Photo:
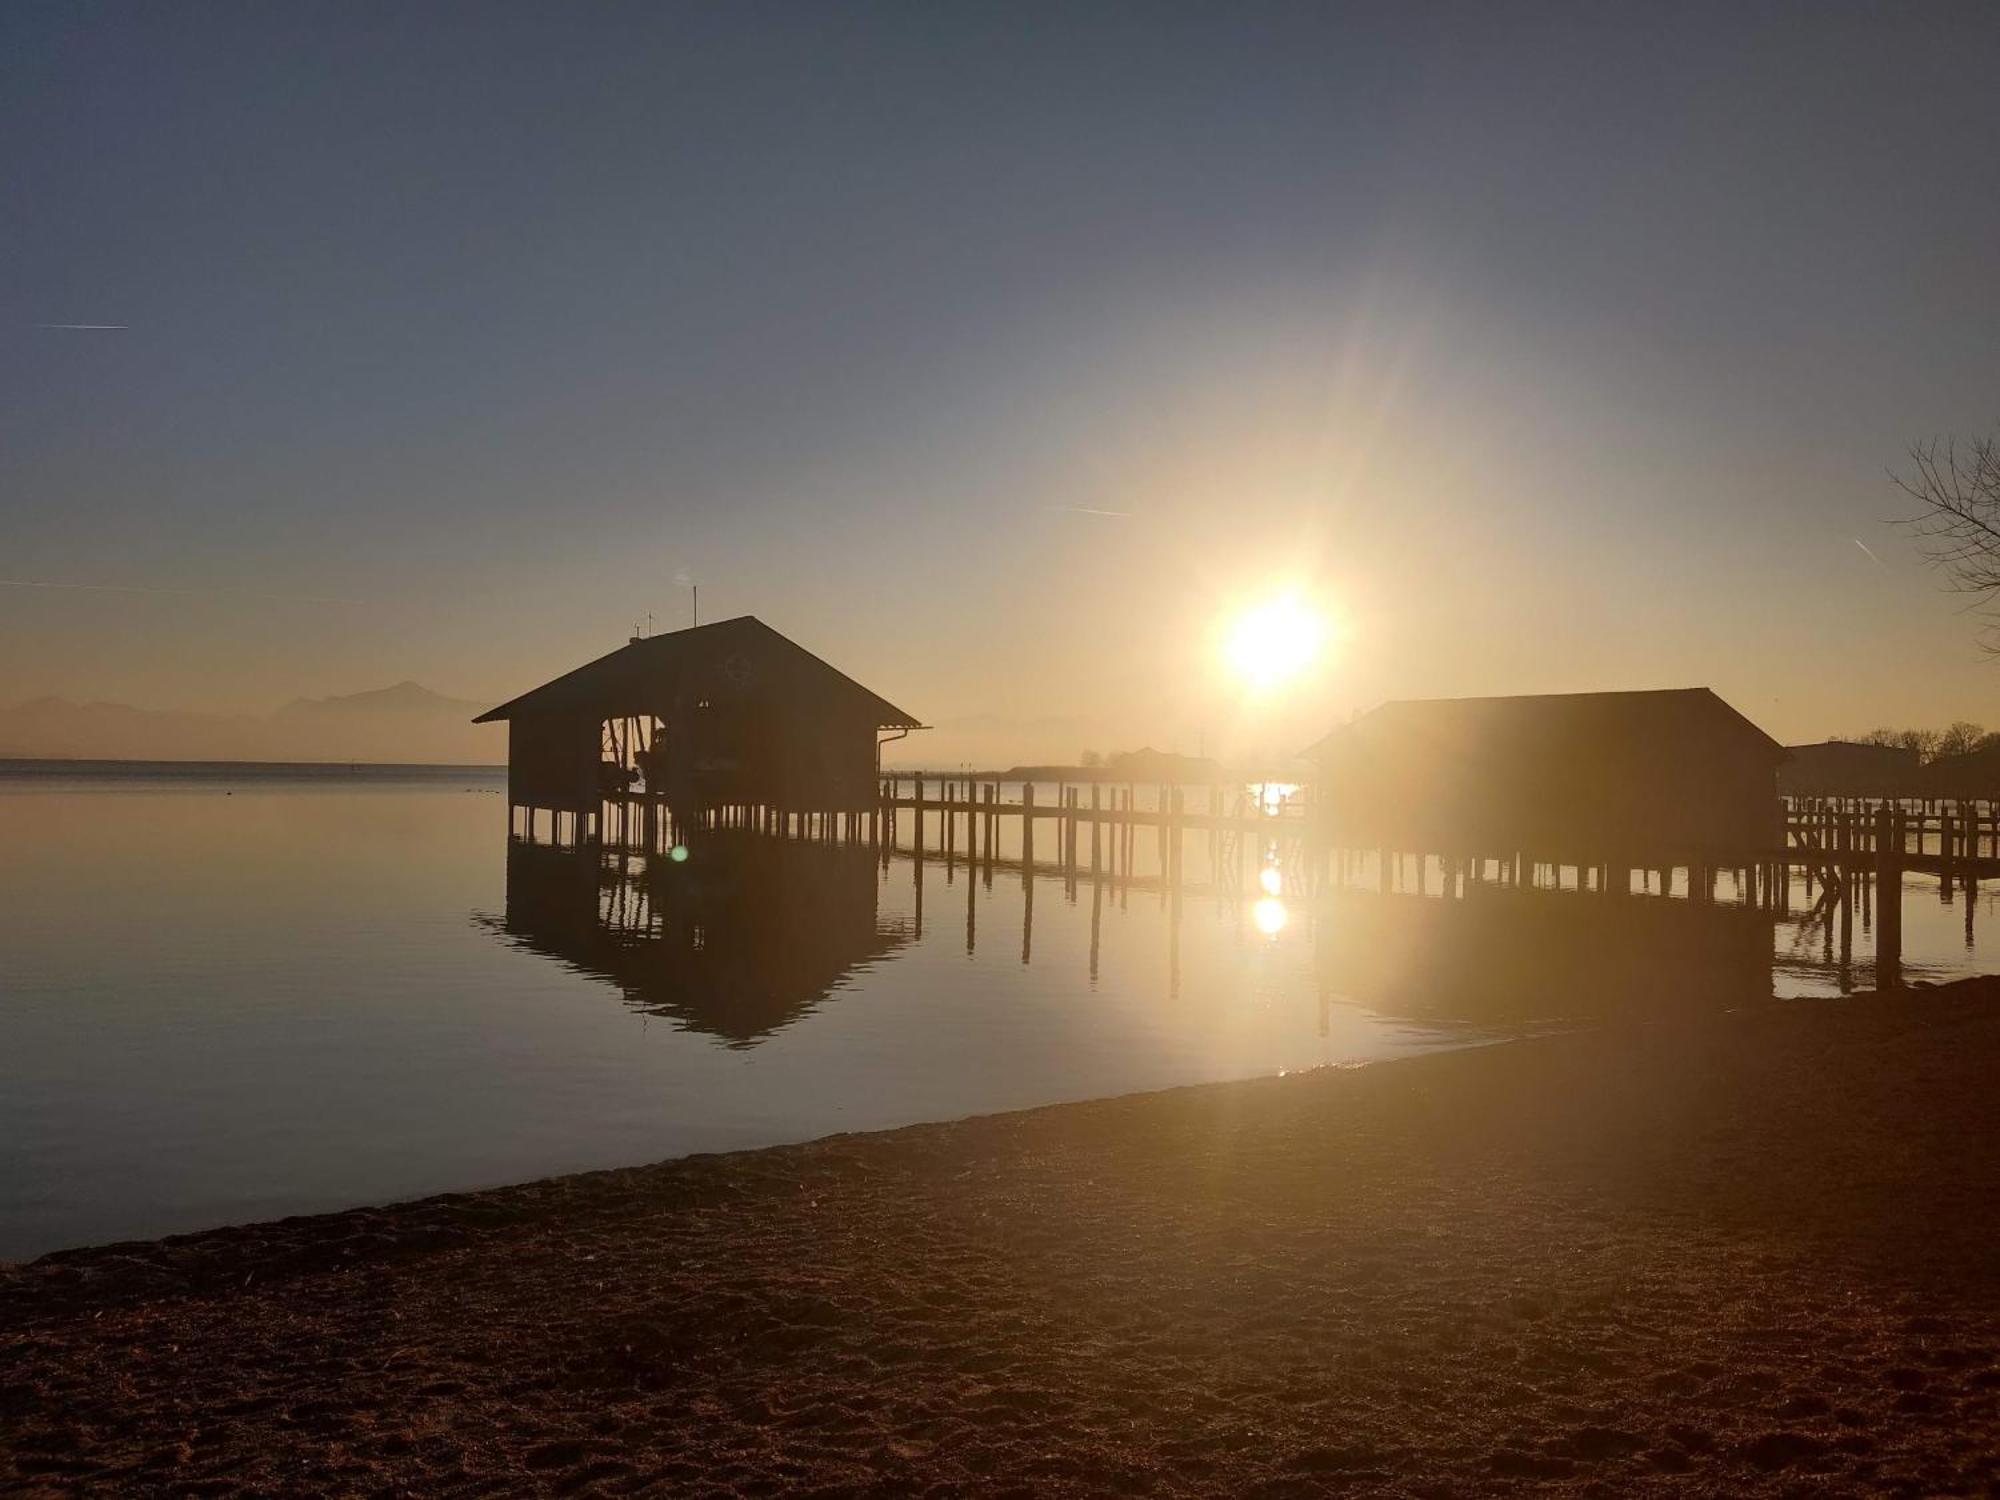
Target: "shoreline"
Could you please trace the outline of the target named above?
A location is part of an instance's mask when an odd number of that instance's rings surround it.
[[[1484,1051],[1599,1030],[1603,1023],[1552,1020],[1523,1022],[1506,1034],[1475,1033],[1465,1040],[1439,1041],[1412,1052],[1341,1060],[1246,1077],[1167,1084],[1123,1093],[1070,1099],[869,1129],[836,1130],[803,1139],[717,1150],[695,1151],[638,1163],[555,1172],[544,1176],[221,1224],[154,1235],[59,1246],[18,1259],[0,1258],[0,1314],[4,1313],[12,1279],[26,1272],[88,1262],[93,1287],[113,1281],[96,1262],[114,1261],[127,1270],[150,1260],[172,1261],[176,1252],[219,1240],[244,1248],[248,1258],[221,1273],[226,1277],[258,1269],[250,1244],[280,1230],[311,1240],[344,1238],[344,1220],[388,1216],[414,1223],[469,1214],[489,1225],[515,1211],[534,1217],[548,1192],[571,1189],[587,1203],[599,1188],[620,1192],[626,1184],[608,1181],[636,1174],[648,1177],[715,1164],[729,1170],[778,1154],[889,1140],[913,1133],[967,1129],[1059,1112],[1357,1072],[1449,1053]],[[1801,1001],[1773,1000],[1776,1005],[1824,1003],[1817,997]]]
[[[0,1271],[0,1488],[142,1492],[197,1481],[209,1492],[520,1489],[569,1493],[988,1490],[1011,1482],[1038,1493],[1484,1493],[1518,1489],[1864,1493],[1982,1488],[2000,1477],[2000,1101],[2000,982],[1974,980],[1908,992],[1552,1035],[1268,1079],[1204,1085],[610,1171],[45,1256]]]

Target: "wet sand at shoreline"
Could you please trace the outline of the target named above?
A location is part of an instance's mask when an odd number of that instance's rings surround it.
[[[2000,983],[1980,981],[1891,997],[1781,1004],[1687,1023],[1614,1028],[1281,1079],[1208,1086],[662,1165],[53,1256],[0,1271],[0,1487],[17,1493],[730,1493],[1575,1494],[1993,1493],[2000,1469]]]

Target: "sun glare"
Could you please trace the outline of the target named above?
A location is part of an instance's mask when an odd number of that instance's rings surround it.
[[[1293,596],[1285,595],[1249,610],[1236,621],[1227,639],[1226,656],[1237,674],[1255,690],[1266,690],[1279,686],[1299,674],[1317,658],[1327,636],[1325,621]]]

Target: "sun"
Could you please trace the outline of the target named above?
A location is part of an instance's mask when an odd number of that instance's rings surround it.
[[[1316,660],[1328,636],[1325,621],[1289,593],[1248,610],[1231,627],[1224,652],[1234,671],[1255,690],[1270,690],[1297,676]]]

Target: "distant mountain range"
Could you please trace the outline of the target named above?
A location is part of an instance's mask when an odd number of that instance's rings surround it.
[[[499,764],[506,759],[506,733],[496,725],[475,726],[469,721],[490,704],[452,698],[407,681],[388,688],[320,699],[296,698],[267,717],[147,710],[109,702],[78,703],[49,696],[0,710],[0,758],[211,760],[461,764]]]
[[[148,710],[118,703],[42,698],[0,709],[0,758],[448,764],[504,764],[508,750],[505,726],[471,724],[491,703],[451,698],[407,680],[392,687],[335,697],[294,699],[267,716]],[[1042,761],[1073,763],[1085,749],[1116,750],[1127,738],[1116,725],[1078,717],[1015,718],[986,714],[943,720],[933,728],[884,745],[884,766],[948,770],[964,763],[987,768]]]

